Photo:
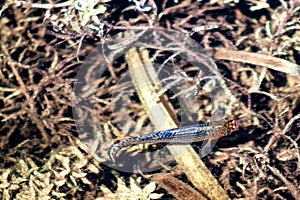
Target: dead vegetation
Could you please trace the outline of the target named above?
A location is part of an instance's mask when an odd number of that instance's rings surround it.
[[[90,150],[79,141],[77,118],[73,116],[74,100],[73,87],[76,83],[79,68],[92,49],[119,32],[147,27],[157,30],[162,28],[179,31],[190,36],[196,41],[200,43],[217,64],[230,94],[232,103],[228,117],[240,119],[240,130],[232,136],[220,140],[212,152],[202,160],[215,177],[231,199],[300,199],[300,156],[299,151],[300,131],[300,66],[300,0],[287,1],[281,0],[269,2],[248,0],[232,1],[217,0],[195,1],[190,0],[157,2],[151,1],[89,1],[72,0],[64,2],[58,1],[37,2],[9,1],[1,5],[0,28],[1,33],[0,60],[0,126],[1,134],[0,199],[149,199],[168,198],[189,199],[206,198],[202,191],[187,177],[185,169],[174,164],[150,175],[130,174],[116,171],[106,165],[106,150],[112,142],[151,131],[149,119],[134,90],[126,81],[128,67],[123,57],[110,64],[99,80],[93,76],[94,71],[87,71],[86,76],[97,82],[96,94],[92,98],[89,89],[85,90],[87,99],[93,106],[96,115],[91,118],[92,111],[83,104],[81,108],[86,111],[79,117],[92,120],[87,125],[92,134],[102,131],[107,138],[115,138],[108,142],[102,137],[96,145],[99,156],[97,160],[89,154]],[[188,72],[195,72],[194,68],[167,53],[162,49],[149,48],[151,60],[170,67],[175,63]],[[202,100],[204,106],[199,110],[197,119],[204,122],[209,121],[212,108],[208,95],[199,89],[197,97]],[[133,147],[126,152],[133,159],[141,148]],[[122,99],[126,94],[131,97],[127,107],[118,106],[112,107],[112,104],[125,105]],[[156,168],[159,163],[152,162],[153,158],[146,157],[146,166]],[[141,150],[154,149],[157,146],[145,145]],[[124,113],[129,114],[132,121],[124,121]],[[193,144],[194,149],[199,150],[200,144]],[[159,156],[153,153],[154,159]]]

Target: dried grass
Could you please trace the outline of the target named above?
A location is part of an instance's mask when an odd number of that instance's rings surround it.
[[[134,175],[120,174],[95,160],[76,141],[77,133],[72,112],[73,85],[81,62],[94,47],[100,44],[104,37],[108,38],[116,32],[150,26],[155,29],[164,28],[172,29],[189,34],[209,51],[215,52],[215,57],[230,93],[236,102],[232,104],[231,113],[232,118],[240,118],[240,131],[230,138],[219,141],[214,151],[203,160],[232,199],[300,199],[299,181],[300,177],[299,126],[300,79],[292,74],[299,72],[300,45],[299,0],[284,1],[280,0],[277,5],[258,1],[233,1],[213,0],[202,2],[186,0],[180,1],[163,1],[159,6],[152,0],[143,5],[141,1],[126,2],[122,4],[112,1],[75,1],[36,3],[20,1],[9,1],[1,5],[0,32],[0,129],[1,133],[0,148],[0,199],[98,199],[108,198],[125,199],[153,199],[170,197],[178,195],[170,186],[185,183],[187,187],[177,196],[188,194],[191,183],[183,177],[177,177],[183,181],[172,179],[167,183],[164,179],[145,177],[141,180]],[[97,119],[104,130],[106,136],[120,140],[130,136],[116,126],[122,116],[116,117],[111,112],[111,94],[118,89],[120,98],[125,90],[134,95],[124,82],[121,89],[113,85],[127,72],[127,66],[120,61],[109,66],[107,75],[98,81],[99,86],[94,101]],[[132,101],[128,110],[134,120],[133,124],[124,124],[128,131],[138,135],[141,126],[147,125],[148,119],[139,101]],[[208,114],[211,110],[207,95],[198,91],[207,106],[198,113],[203,121],[209,120]],[[153,52],[153,59],[173,60],[161,51]],[[218,54],[218,48],[228,49],[233,55],[229,58]],[[261,55],[255,61],[248,53],[255,53]],[[270,68],[270,57],[279,62]],[[164,189],[156,188],[154,181]],[[175,170],[167,167],[163,172]],[[135,14],[128,17],[128,13]]]

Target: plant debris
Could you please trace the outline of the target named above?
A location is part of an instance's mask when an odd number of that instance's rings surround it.
[[[217,65],[223,81],[224,95],[215,95],[221,100],[228,96],[226,116],[239,120],[240,130],[231,136],[218,141],[212,152],[202,159],[208,169],[231,199],[300,199],[299,181],[300,177],[300,79],[300,1],[211,0],[200,1],[190,0],[142,1],[138,0],[126,1],[101,0],[33,1],[10,0],[0,3],[0,129],[1,133],[0,148],[0,199],[152,199],[187,198],[190,193],[193,198],[203,195],[188,175],[188,170],[174,163],[169,166],[157,159],[162,155],[153,150],[164,148],[159,145],[140,145],[127,148],[122,154],[130,159],[139,158],[141,152],[146,152],[140,165],[153,169],[150,176],[118,171],[108,165],[107,149],[115,142],[129,137],[152,132],[151,120],[133,87],[128,82],[129,68],[123,55],[109,64],[100,79],[95,76],[97,64],[91,62],[84,76],[98,83],[96,89],[83,87],[83,99],[78,99],[82,112],[79,119],[89,119],[85,126],[90,130],[80,134],[80,120],[74,116],[75,96],[74,85],[79,84],[77,75],[84,61],[95,47],[110,43],[116,34],[132,30],[170,30],[179,32],[201,44]],[[178,54],[165,51],[173,45],[158,49],[154,45],[143,43],[150,55],[149,61],[161,65],[162,69],[171,68],[176,64],[179,70],[165,81],[154,98],[171,104],[174,108],[173,117],[179,116],[178,106],[193,107],[176,101],[176,97],[189,93],[201,100],[201,106],[197,113],[197,121],[209,122],[213,108],[208,91],[211,85],[201,82],[201,73],[178,56]],[[178,83],[176,79],[190,81],[194,86],[173,94],[170,88]],[[90,135],[96,135],[97,141],[89,141],[88,146],[82,138],[88,139]],[[196,143],[191,145],[195,151],[201,151],[201,144]],[[134,172],[140,172],[135,166],[130,166]],[[91,111],[87,106],[87,102],[94,106]],[[110,48],[116,48],[121,46],[117,43]],[[196,74],[195,78],[189,78],[190,74]],[[172,159],[166,157],[165,163]],[[159,97],[164,93],[168,97]],[[180,175],[173,172],[180,170]],[[125,95],[130,97],[127,102]],[[131,120],[125,120],[128,115]]]

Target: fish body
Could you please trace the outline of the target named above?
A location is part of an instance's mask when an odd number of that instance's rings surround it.
[[[123,148],[132,145],[147,143],[168,143],[181,144],[201,141],[209,139],[217,139],[229,135],[233,132],[238,130],[238,122],[235,120],[231,120],[227,121],[223,119],[222,121],[214,122],[207,124],[199,124],[177,128],[161,131],[155,132],[148,134],[140,136],[132,137],[114,144],[109,150],[108,154],[111,160],[115,163],[116,156],[119,151]]]

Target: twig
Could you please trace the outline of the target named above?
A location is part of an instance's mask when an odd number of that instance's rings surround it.
[[[300,199],[300,190],[294,185],[285,178],[284,175],[281,174],[279,170],[270,166],[267,167],[272,171],[273,175],[274,174],[280,178],[284,183],[290,191],[294,198],[296,199]]]
[[[267,67],[271,69],[289,74],[293,76],[300,76],[300,66],[296,64],[283,59],[277,58],[272,56],[256,53],[247,52],[243,51],[239,51],[231,50],[223,48],[217,48],[213,49],[209,49],[207,53],[216,59],[233,61],[238,62],[247,63],[255,65]]]
[[[298,114],[291,119],[290,120],[286,125],[283,131],[283,134],[286,134],[290,128],[293,123],[298,119],[300,118],[300,114]]]

